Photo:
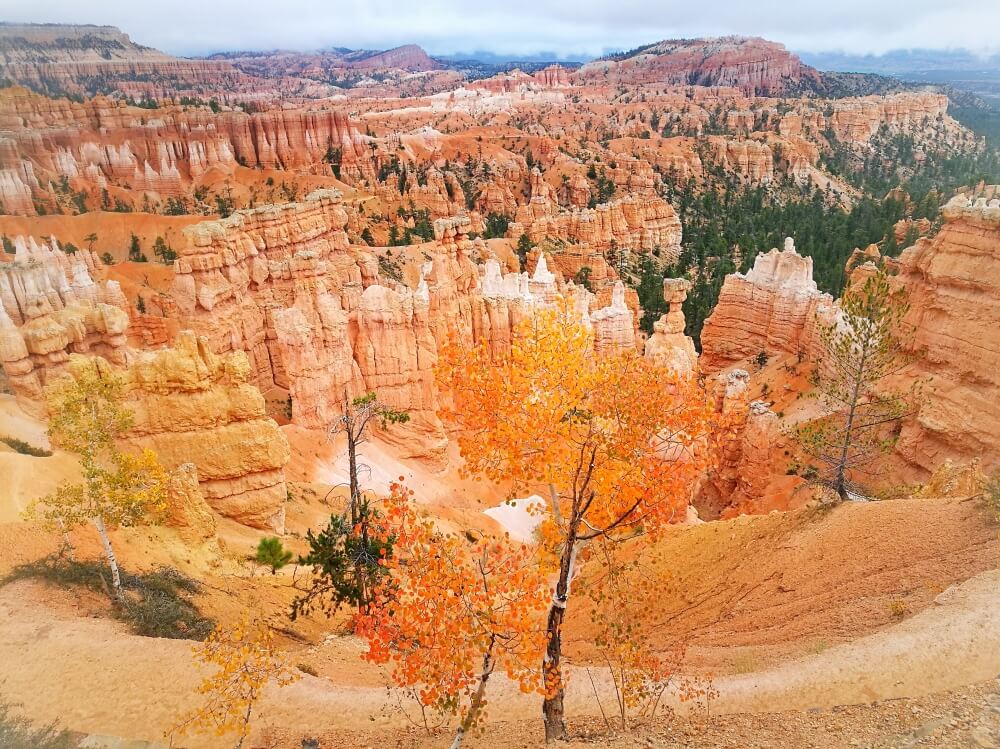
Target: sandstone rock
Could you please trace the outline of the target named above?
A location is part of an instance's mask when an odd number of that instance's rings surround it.
[[[621,281],[617,281],[614,287],[611,305],[595,311],[589,316],[593,327],[595,352],[598,356],[625,351],[635,350],[635,332],[632,312],[625,303],[625,288]]]
[[[514,222],[509,225],[507,236],[516,239],[525,232],[534,244],[546,239],[558,239],[569,243],[582,244],[605,253],[613,247],[648,252],[659,246],[663,257],[673,260],[679,255],[682,236],[679,218],[670,204],[658,197],[637,198],[629,196],[591,209],[563,211],[548,198],[532,198],[527,205],[521,205],[517,210]]]
[[[663,281],[663,296],[668,305],[668,312],[654,323],[654,333],[645,343],[645,356],[665,368],[683,375],[693,374],[697,370],[698,359],[693,340],[684,334],[685,320],[682,305],[691,287],[691,282],[685,279],[668,278]]]
[[[179,530],[182,537],[187,543],[196,544],[206,541],[214,536],[216,531],[216,520],[199,487],[197,469],[194,463],[184,463],[173,470],[170,475],[167,494],[168,514],[166,524]]]
[[[0,115],[4,136],[0,148],[0,196],[7,212],[35,213],[31,197],[45,194],[42,186],[66,176],[91,184],[97,191],[112,183],[165,196],[182,194],[193,181],[213,169],[231,174],[240,163],[270,169],[288,169],[309,167],[323,162],[328,147],[340,148],[343,173],[374,179],[374,168],[366,139],[338,110],[271,110],[255,113],[211,111],[173,106],[158,108],[155,120],[145,121],[136,109],[100,97],[80,103],[66,102],[62,105],[19,88],[0,89]]]
[[[0,364],[20,405],[31,414],[42,413],[42,389],[49,378],[63,371],[71,353],[94,353],[118,365],[125,362],[127,314],[116,305],[120,288],[96,284],[90,275],[99,262],[84,249],[71,256],[62,252],[53,239],[51,246],[36,242],[34,238],[16,237],[15,242],[15,263],[0,263]]]
[[[129,392],[128,402],[136,421],[126,441],[133,445],[154,449],[163,465],[171,470],[193,462],[203,499],[218,514],[249,526],[283,532],[286,489],[283,468],[290,456],[289,444],[275,422],[266,415],[263,395],[249,382],[250,364],[243,352],[219,356],[210,351],[207,340],[182,331],[173,349],[137,353],[126,375]],[[200,533],[208,527],[190,486],[191,472],[185,468],[178,489],[186,506],[178,510]]]
[[[960,195],[949,202],[941,211],[946,223],[933,239],[921,239],[899,257],[899,280],[907,289],[911,308],[905,321],[914,327],[913,351],[919,357],[911,375],[927,380],[916,415],[904,423],[895,451],[906,463],[908,478],[922,480],[947,459],[960,464],[979,458],[986,473],[1000,466],[1000,401],[995,396],[1000,390],[1000,255],[1000,199],[1000,188],[990,188],[984,197],[973,199]]]
[[[584,65],[573,77],[578,81],[636,84],[655,83],[679,86],[689,85],[734,87],[749,95],[779,93],[789,84],[797,84],[804,80],[819,84],[819,75],[781,45],[761,39],[730,36],[714,39],[669,40],[643,48],[640,52],[621,60],[598,60]]]
[[[812,277],[812,258],[799,256],[791,239],[787,239],[783,251],[775,249],[757,256],[753,268],[745,275],[737,273],[726,276],[716,308],[706,321],[701,337],[702,351],[701,365],[704,371],[713,372],[764,351],[770,354],[781,352],[795,354],[803,358],[812,357],[818,344],[815,333],[818,314],[825,319],[832,313],[833,301],[829,295],[819,291]]]

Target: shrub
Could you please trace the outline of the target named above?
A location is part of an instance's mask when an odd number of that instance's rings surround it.
[[[319,675],[315,668],[308,664],[304,663],[299,663],[296,667],[298,670],[309,675],[316,677]]]
[[[0,442],[6,445],[18,453],[35,457],[48,457],[52,455],[52,451],[41,448],[35,447],[25,441],[15,438],[7,436],[0,436]]]
[[[909,609],[907,603],[901,599],[895,599],[890,602],[888,606],[889,613],[895,618],[901,618],[907,614]]]
[[[995,473],[988,481],[983,494],[983,503],[995,522],[1000,523],[1000,473]]]
[[[24,718],[13,714],[12,706],[0,700],[0,745],[6,749],[69,749],[74,745],[68,732],[57,728],[56,724],[51,724],[41,727],[35,727],[31,722]]]

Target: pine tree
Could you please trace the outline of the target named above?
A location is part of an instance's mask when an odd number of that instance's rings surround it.
[[[329,430],[331,436],[343,433],[347,439],[350,495],[345,515],[332,515],[327,528],[318,534],[307,531],[310,553],[300,558],[299,563],[313,566],[314,578],[306,593],[293,603],[292,618],[318,606],[330,613],[344,603],[348,603],[363,611],[367,608],[381,572],[379,562],[391,552],[392,545],[372,530],[381,520],[378,513],[362,495],[359,476],[358,447],[366,441],[371,421],[381,422],[383,427],[410,421],[407,412],[391,409],[373,393],[351,399],[345,394],[343,412]]]
[[[255,560],[261,564],[270,567],[273,575],[291,561],[293,555],[291,551],[285,549],[282,544],[281,540],[277,537],[265,537],[260,540],[255,551]]]
[[[833,489],[842,501],[865,491],[857,475],[869,471],[871,465],[894,445],[894,427],[908,413],[913,393],[897,392],[884,382],[912,361],[909,343],[911,331],[904,328],[903,319],[909,308],[904,289],[895,290],[885,270],[881,268],[862,282],[849,286],[840,302],[841,315],[819,331],[823,352],[814,375],[819,398],[829,413],[801,427],[797,432],[800,443],[817,472],[817,482]]]

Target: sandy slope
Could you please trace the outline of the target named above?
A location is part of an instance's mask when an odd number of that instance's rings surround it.
[[[46,606],[38,598],[52,594],[31,583],[18,583],[0,590],[0,678],[6,698],[22,703],[27,713],[39,719],[58,719],[74,729],[155,740],[185,711],[195,704],[193,689],[199,677],[186,642],[136,637],[109,620],[71,618]],[[929,693],[984,680],[1000,672],[1000,571],[989,571],[945,592],[931,608],[884,631],[754,676],[726,677],[715,682],[720,695],[712,710],[721,713],[821,708]],[[296,685],[268,696],[256,725],[294,726],[306,733],[334,730],[368,730],[379,725],[401,727],[403,723],[392,707],[393,701],[382,688],[334,686],[322,679],[306,676]],[[515,695],[507,684],[493,692],[492,718],[510,720],[535,716],[536,700]],[[597,710],[588,680],[580,673],[572,674],[568,706],[573,714],[595,714]],[[603,679],[597,676],[602,699],[612,700]],[[185,742],[193,747],[212,747],[214,740]]]

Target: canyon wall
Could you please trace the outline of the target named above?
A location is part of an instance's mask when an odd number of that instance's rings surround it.
[[[212,168],[230,174],[240,165],[277,169],[307,168],[323,162],[329,148],[339,149],[343,172],[372,178],[374,174],[367,138],[354,127],[343,112],[331,109],[277,109],[251,114],[240,111],[212,112],[208,109],[167,106],[154,110],[142,109],[100,97],[80,103],[45,98],[20,88],[0,89],[0,200],[8,213],[34,213],[31,197],[50,189],[48,183],[66,177],[74,183],[100,189],[117,186],[169,196],[179,194]]]
[[[739,37],[723,37],[716,39],[671,40],[650,45],[623,59],[601,59],[585,64],[572,78],[579,82],[600,82],[633,84],[656,83],[679,86],[733,87],[748,95],[773,94],[782,92],[787,86],[806,81],[819,84],[821,78],[815,70],[805,65],[782,45],[762,39]]]
[[[591,209],[560,209],[556,203],[546,197],[533,197],[528,203],[518,207],[514,221],[509,225],[507,235],[515,240],[525,232],[534,244],[546,239],[553,239],[575,244],[582,244],[601,252],[617,248],[649,252],[659,247],[665,259],[674,260],[679,255],[682,232],[680,221],[672,205],[658,197],[637,197],[629,195]]]
[[[914,327],[913,352],[919,357],[911,374],[926,381],[917,414],[904,423],[895,451],[909,469],[910,476],[921,480],[947,459],[960,464],[979,457],[986,473],[1000,466],[1000,317],[1000,202],[992,196],[1000,194],[1000,188],[987,188],[987,196],[975,200],[959,195],[943,207],[944,226],[933,239],[921,239],[899,257],[899,279],[907,289],[911,308],[905,320]]]
[[[283,532],[286,494],[284,467],[290,456],[289,444],[275,422],[266,415],[264,399],[259,389],[250,383],[250,365],[242,351],[221,356],[212,353],[205,339],[183,331],[171,349],[134,352],[126,376],[128,392],[127,403],[136,418],[126,442],[137,447],[151,447],[167,470],[176,470],[190,462],[194,465],[201,494],[213,512],[247,526]]]

